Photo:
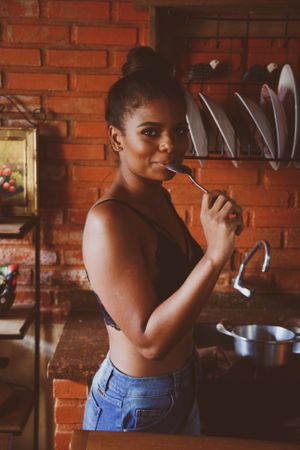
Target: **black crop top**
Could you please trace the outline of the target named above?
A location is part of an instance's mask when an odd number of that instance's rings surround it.
[[[183,283],[198,262],[203,257],[203,252],[201,248],[191,235],[182,219],[178,215],[171,201],[167,199],[179,220],[184,231],[186,252],[183,252],[181,248],[168,231],[137,209],[126,203],[120,200],[111,198],[98,203],[94,206],[110,201],[116,202],[125,206],[136,213],[154,229],[157,235],[157,250],[156,254],[157,274],[153,282],[156,293],[160,303],[174,293]],[[121,330],[111,317],[106,310],[97,294],[96,295],[102,315],[106,324],[118,330]]]

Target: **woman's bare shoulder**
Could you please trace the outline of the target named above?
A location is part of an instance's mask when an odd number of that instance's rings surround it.
[[[94,204],[88,212],[84,229],[85,233],[89,230],[100,231],[104,231],[109,234],[114,233],[119,230],[124,233],[126,226],[128,222],[130,223],[132,219],[126,206],[116,199],[112,198],[113,199],[107,199],[101,200]]]
[[[138,251],[149,238],[149,228],[145,222],[130,204],[115,198],[107,200],[100,201],[93,205],[88,214],[84,228],[83,235],[83,249],[85,253],[88,248],[91,253],[96,252],[98,246],[114,253],[118,248],[118,251],[123,251],[132,253],[134,248]]]
[[[90,209],[87,216],[87,220],[100,220],[113,219],[115,215],[117,217],[123,209],[119,207],[122,206],[120,201],[115,198],[105,198],[97,201]]]

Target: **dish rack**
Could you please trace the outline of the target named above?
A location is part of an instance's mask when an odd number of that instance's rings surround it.
[[[238,4],[241,8],[212,2],[208,9],[196,6],[161,7],[156,9],[154,28],[154,43],[158,51],[165,55],[171,63],[173,72],[186,91],[191,94],[198,108],[202,125],[194,128],[198,137],[198,147],[193,143],[186,155],[186,159],[209,160],[230,160],[237,168],[240,161],[267,161],[274,170],[285,167],[300,167],[300,136],[299,103],[296,79],[292,69],[298,69],[298,57],[300,46],[300,10],[295,5],[286,9],[287,3],[283,2],[281,10],[276,10]],[[285,151],[278,151],[278,142],[282,146],[282,133],[278,136],[274,117],[271,121],[273,132],[273,146],[267,136],[263,136],[238,97],[238,94],[246,100],[253,101],[268,116],[270,103],[264,105],[266,99],[271,99],[273,108],[278,107],[277,97],[284,96],[283,90],[279,91],[279,86],[286,83],[293,102],[288,101],[284,106],[286,116],[288,116],[288,133]],[[221,108],[231,131],[222,132],[206,103],[212,101]],[[248,75],[255,66],[260,66],[269,70],[275,63],[271,75],[262,79],[254,78]],[[206,134],[204,138],[200,136],[200,130],[204,127]],[[281,114],[277,110],[277,117]],[[248,114],[248,118],[242,117]]]
[[[236,114],[235,121],[231,119],[220,105],[210,98],[202,93],[198,93],[202,106],[202,112],[192,94],[186,94],[187,108],[186,118],[188,123],[192,145],[186,155],[186,159],[213,160],[231,160],[235,168],[239,166],[238,162],[243,160],[248,161],[268,161],[274,170],[288,166],[300,167],[300,139],[299,102],[296,81],[290,64],[286,64],[282,67],[276,93],[266,84],[262,84],[259,104],[235,91],[234,96],[240,112]]]

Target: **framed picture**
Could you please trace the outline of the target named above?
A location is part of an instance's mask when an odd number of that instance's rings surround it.
[[[37,174],[37,157],[36,134],[35,128],[12,128],[0,127],[0,197],[2,213],[6,216],[30,216],[38,214],[38,197]]]

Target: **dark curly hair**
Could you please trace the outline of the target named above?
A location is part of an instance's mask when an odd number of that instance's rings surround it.
[[[170,66],[166,60],[151,48],[146,46],[132,48],[127,55],[127,59],[122,68],[123,77],[111,86],[107,99],[105,117],[108,124],[116,127],[124,132],[124,117],[135,109],[154,99],[165,98],[173,100],[175,99],[182,103],[185,108],[185,99],[183,89],[177,80],[172,76]]]

